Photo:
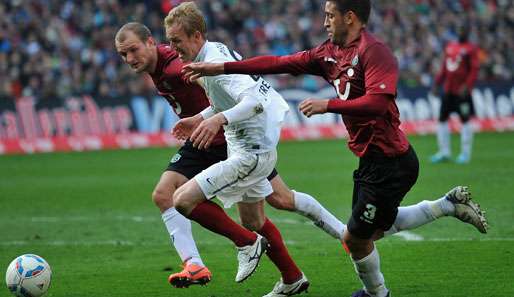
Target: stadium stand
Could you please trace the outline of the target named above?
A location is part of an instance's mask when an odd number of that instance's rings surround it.
[[[52,97],[62,97],[86,93],[98,98],[145,92],[151,89],[131,82],[136,82],[129,69],[122,64],[114,50],[113,36],[120,25],[130,20],[144,22],[163,41],[162,20],[168,10],[181,1],[135,1],[125,0],[69,1],[47,0],[32,1],[8,0],[0,2],[0,98],[4,100],[33,95],[41,100]],[[440,53],[445,43],[455,37],[456,28],[462,24],[471,26],[471,40],[480,44],[482,65],[479,77],[479,81],[491,81],[512,80],[514,76],[514,7],[513,1],[501,0],[471,0],[449,1],[417,0],[414,5],[408,0],[374,1],[375,11],[370,22],[370,29],[387,42],[392,47],[401,67],[401,86],[429,86],[440,64]],[[311,47],[327,38],[323,26],[323,0],[285,1],[248,0],[199,0],[198,3],[207,16],[211,40],[219,40],[236,49],[245,57],[266,54],[286,54]],[[286,76],[279,76],[272,79],[279,88],[297,86],[307,89],[318,89],[324,82],[311,78],[296,79]]]

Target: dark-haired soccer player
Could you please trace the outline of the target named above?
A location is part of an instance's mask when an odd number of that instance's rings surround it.
[[[444,55],[440,71],[435,79],[435,82],[432,89],[432,93],[437,94],[438,86],[443,84],[444,93],[441,104],[439,118],[439,122],[437,128],[438,152],[431,157],[431,162],[436,163],[447,161],[451,159],[450,132],[448,125],[448,119],[451,112],[457,112],[462,123],[461,132],[461,151],[455,161],[460,164],[468,163],[471,159],[473,135],[473,129],[469,120],[475,113],[471,95],[478,74],[479,68],[478,47],[468,41],[469,29],[465,27],[460,27],[458,34],[458,41],[450,42],[445,48]]]
[[[170,275],[169,280],[171,284],[177,287],[186,287],[190,285],[207,283],[211,278],[211,274],[202,261],[191,232],[191,222],[178,212],[174,206],[173,195],[176,189],[185,183],[203,170],[214,164],[227,158],[227,146],[222,130],[215,137],[210,148],[206,149],[200,149],[194,148],[191,142],[187,141],[172,158],[168,166],[154,189],[152,196],[154,202],[161,212],[163,220],[172,241],[183,262],[184,271]],[[137,73],[145,73],[150,75],[160,95],[167,99],[176,114],[181,118],[191,117],[199,113],[210,105],[203,88],[196,84],[187,83],[180,71],[184,65],[179,58],[179,54],[168,45],[157,45],[148,28],[142,24],[133,22],[126,24],[120,28],[115,38],[116,48],[123,60]],[[282,180],[275,169],[268,178],[271,183],[274,192],[265,199],[274,208],[294,211],[314,221],[316,225],[332,236],[338,239],[342,238],[344,225],[338,220],[311,196],[304,193],[290,190]]]
[[[486,221],[478,205],[473,202],[466,187],[458,186],[436,201],[424,201],[412,206],[398,208],[400,203],[417,179],[419,166],[417,156],[403,132],[399,129],[400,121],[395,99],[397,89],[398,67],[396,60],[389,48],[367,31],[365,27],[370,14],[370,0],[328,0],[325,5],[325,25],[330,39],[313,49],[282,57],[270,56],[257,57],[243,61],[210,64],[198,63],[185,66],[184,71],[189,78],[193,80],[203,75],[218,75],[223,73],[260,74],[288,73],[295,74],[311,74],[321,76],[335,87],[338,98],[323,100],[307,99],[300,104],[300,110],[307,116],[329,112],[341,114],[349,135],[348,146],[353,153],[360,158],[359,167],[353,174],[354,184],[352,214],[343,237],[344,244],[348,247],[357,272],[365,288],[354,293],[353,297],[379,297],[390,296],[380,269],[379,255],[373,241],[401,230],[412,229],[446,215],[452,215],[475,226],[482,233],[486,232]]]

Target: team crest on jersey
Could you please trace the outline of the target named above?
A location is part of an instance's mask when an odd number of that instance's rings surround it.
[[[257,114],[259,114],[263,112],[264,110],[263,106],[261,105],[263,104],[259,104],[254,108],[254,112]]]
[[[173,163],[175,163],[179,161],[181,157],[182,156],[178,153],[176,154],[172,157],[172,158],[170,162]]]
[[[356,66],[358,64],[359,60],[359,58],[357,54],[352,60],[351,63],[352,66]]]

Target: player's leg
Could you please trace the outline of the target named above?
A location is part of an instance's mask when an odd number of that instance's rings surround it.
[[[385,284],[385,280],[380,268],[380,259],[377,248],[374,244],[375,232],[380,229],[373,226],[377,217],[377,212],[383,212],[382,208],[378,208],[373,200],[368,199],[358,198],[359,202],[353,207],[352,215],[343,236],[343,243],[349,252],[352,260],[354,264],[355,270],[365,288],[354,293],[351,297],[382,297],[389,296],[389,291]],[[363,197],[359,188],[361,186],[356,183],[354,190],[354,196],[359,197]]]
[[[178,189],[175,193],[174,198],[175,206],[179,212],[190,219],[194,220],[207,229],[211,231],[226,237],[233,241],[238,248],[239,252],[238,257],[239,260],[238,273],[235,280],[239,282],[246,280],[255,269],[262,255],[267,247],[266,239],[259,235],[244,228],[236,223],[224,212],[222,208],[208,199],[212,199],[216,195],[227,207],[243,198],[234,190],[234,185],[237,185],[241,171],[249,170],[256,165],[251,161],[245,160],[243,163],[238,157],[232,157],[224,161],[217,163],[203,171]],[[251,255],[245,258],[247,261],[243,263],[240,256],[243,251],[252,251]],[[224,199],[223,194],[228,192],[234,195]]]
[[[175,247],[183,263],[191,262],[204,267],[191,232],[191,225],[190,221],[178,212],[173,206],[173,195],[176,189],[189,180],[186,177],[179,173],[172,171],[165,171],[162,175],[152,194],[153,201],[160,210],[161,212],[162,218],[170,236],[171,240]]]
[[[162,176],[153,193],[153,200],[161,211],[163,220],[170,235],[172,241],[182,259],[184,268],[181,272],[171,274],[167,280],[175,287],[187,287],[192,284],[203,284],[207,282],[211,279],[211,273],[203,264],[195,244],[192,234],[190,221],[177,211],[173,206],[173,197],[175,190],[206,168],[213,164],[226,159],[226,145],[213,146],[210,150],[197,150],[188,140],[172,158],[165,172]]]
[[[319,203],[315,198],[308,194],[292,190],[291,191],[278,174],[272,174],[272,176],[268,177],[273,189],[273,193],[266,197],[266,201],[274,208],[284,210],[293,211],[311,220],[317,226],[336,239],[341,240],[345,227],[345,225]]]
[[[449,191],[442,197],[433,201],[429,201],[425,200],[414,205],[398,208],[398,213],[394,223],[388,231],[384,232],[385,236],[391,235],[404,230],[411,230],[431,222],[441,217],[448,216],[453,216],[466,223],[473,225],[480,233],[487,233],[488,224],[485,216],[485,212],[480,209],[480,205],[471,200],[471,195],[467,187],[463,186],[457,186]],[[379,235],[377,239],[381,237]]]
[[[459,97],[460,100],[458,108],[458,113],[460,117],[462,125],[460,133],[461,135],[461,151],[459,155],[456,160],[457,163],[462,164],[469,163],[471,159],[473,136],[473,128],[470,119],[474,114],[474,109],[472,101],[471,95],[467,95],[463,97]]]
[[[162,175],[152,194],[153,201],[161,211],[161,215],[172,242],[183,263],[184,269],[180,272],[169,275],[168,281],[175,287],[187,287],[192,284],[205,284],[211,279],[211,273],[205,266],[200,256],[194,239],[192,233],[190,220],[181,215],[173,206],[173,195],[176,189],[189,180],[183,175],[174,171],[165,171]],[[192,275],[190,271],[197,271],[201,269],[201,273],[196,273]]]
[[[443,216],[453,216],[464,222],[471,224],[477,228],[482,233],[487,233],[487,222],[484,214],[481,210],[479,205],[475,203],[471,200],[471,195],[467,187],[457,186],[449,191],[440,198],[432,201],[425,200],[414,205],[402,207],[398,207],[398,212],[392,226],[383,234],[386,236],[391,235],[404,230],[411,230],[431,222]],[[415,152],[413,150],[411,159],[406,161],[405,168],[412,168],[408,171],[416,172],[419,165]],[[397,195],[405,195],[410,188],[408,184],[406,184],[403,191]],[[418,175],[414,175],[410,177],[413,186]],[[381,237],[379,234],[377,239]],[[407,180],[410,178],[403,178]]]
[[[436,154],[432,155],[430,159],[432,163],[438,163],[448,161],[450,160],[451,155],[450,128],[449,130],[448,120],[453,104],[453,98],[451,94],[445,93],[442,97],[439,117],[437,125],[436,133],[438,145],[438,151]]]
[[[274,290],[265,296],[288,296],[298,294],[307,289],[309,284],[307,279],[297,266],[290,256],[281,236],[280,232],[272,222],[264,215],[264,201],[246,203],[248,202],[238,202],[238,208],[242,224],[249,229],[255,231],[267,239],[269,246],[266,252],[268,256],[279,270],[282,277],[280,281],[276,284]]]
[[[238,208],[240,217],[243,226],[250,230],[255,231],[265,237],[268,241],[269,247],[266,253],[281,273],[283,278],[284,282],[289,284],[294,282],[301,277],[301,272],[292,259],[289,254],[279,231],[271,221],[264,214],[264,201],[260,201],[253,203],[238,202]]]
[[[194,220],[204,227],[211,231],[224,236],[231,240],[239,247],[245,246],[254,243],[256,239],[256,234],[242,227],[236,223],[225,213],[221,207],[207,199],[195,178],[182,185],[174,194],[174,200],[175,206],[179,212],[190,219]]]
[[[389,296],[389,292],[385,285],[384,277],[380,269],[380,258],[376,247],[373,242],[383,231],[391,228],[397,215],[399,205],[405,195],[416,182],[419,170],[419,163],[415,152],[411,146],[404,154],[396,157],[386,157],[382,155],[370,155],[360,158],[359,167],[354,173],[354,188],[352,206],[352,213],[343,238],[343,242],[350,252],[356,270],[364,286],[364,290],[357,291],[353,296],[363,296],[380,297]]]

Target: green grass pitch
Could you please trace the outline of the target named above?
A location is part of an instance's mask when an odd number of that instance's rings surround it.
[[[0,156],[0,268],[5,269],[11,260],[20,254],[35,253],[44,257],[53,267],[53,281],[47,297],[71,297],[258,296],[268,293],[280,275],[265,257],[255,274],[241,285],[234,282],[237,264],[235,247],[226,239],[209,232],[194,223],[194,234],[204,260],[213,273],[213,281],[206,286],[175,289],[167,284],[167,275],[180,269],[180,260],[171,246],[158,212],[151,201],[151,190],[176,148],[74,153],[63,153],[17,156]],[[417,184],[404,200],[403,206],[438,197],[455,185],[464,184],[470,185],[473,196],[487,212],[491,228],[487,236],[453,218],[444,218],[402,236],[393,236],[378,242],[383,273],[394,296],[411,297],[514,297],[514,133],[476,134],[473,160],[470,165],[431,164],[426,160],[436,149],[435,138],[431,136],[409,137],[420,158],[420,176]],[[344,140],[289,143],[280,144],[278,168],[283,179],[293,188],[312,194],[345,223],[349,215],[352,189],[351,175],[357,164],[357,159],[347,149]],[[293,257],[311,281],[309,293],[300,296],[344,297],[360,287],[351,262],[339,243],[296,214],[273,210],[267,205],[268,214],[278,225]],[[453,135],[453,150],[458,150],[458,135]],[[5,287],[0,289],[0,296],[10,296]],[[234,217],[236,213],[232,209],[228,212]]]

